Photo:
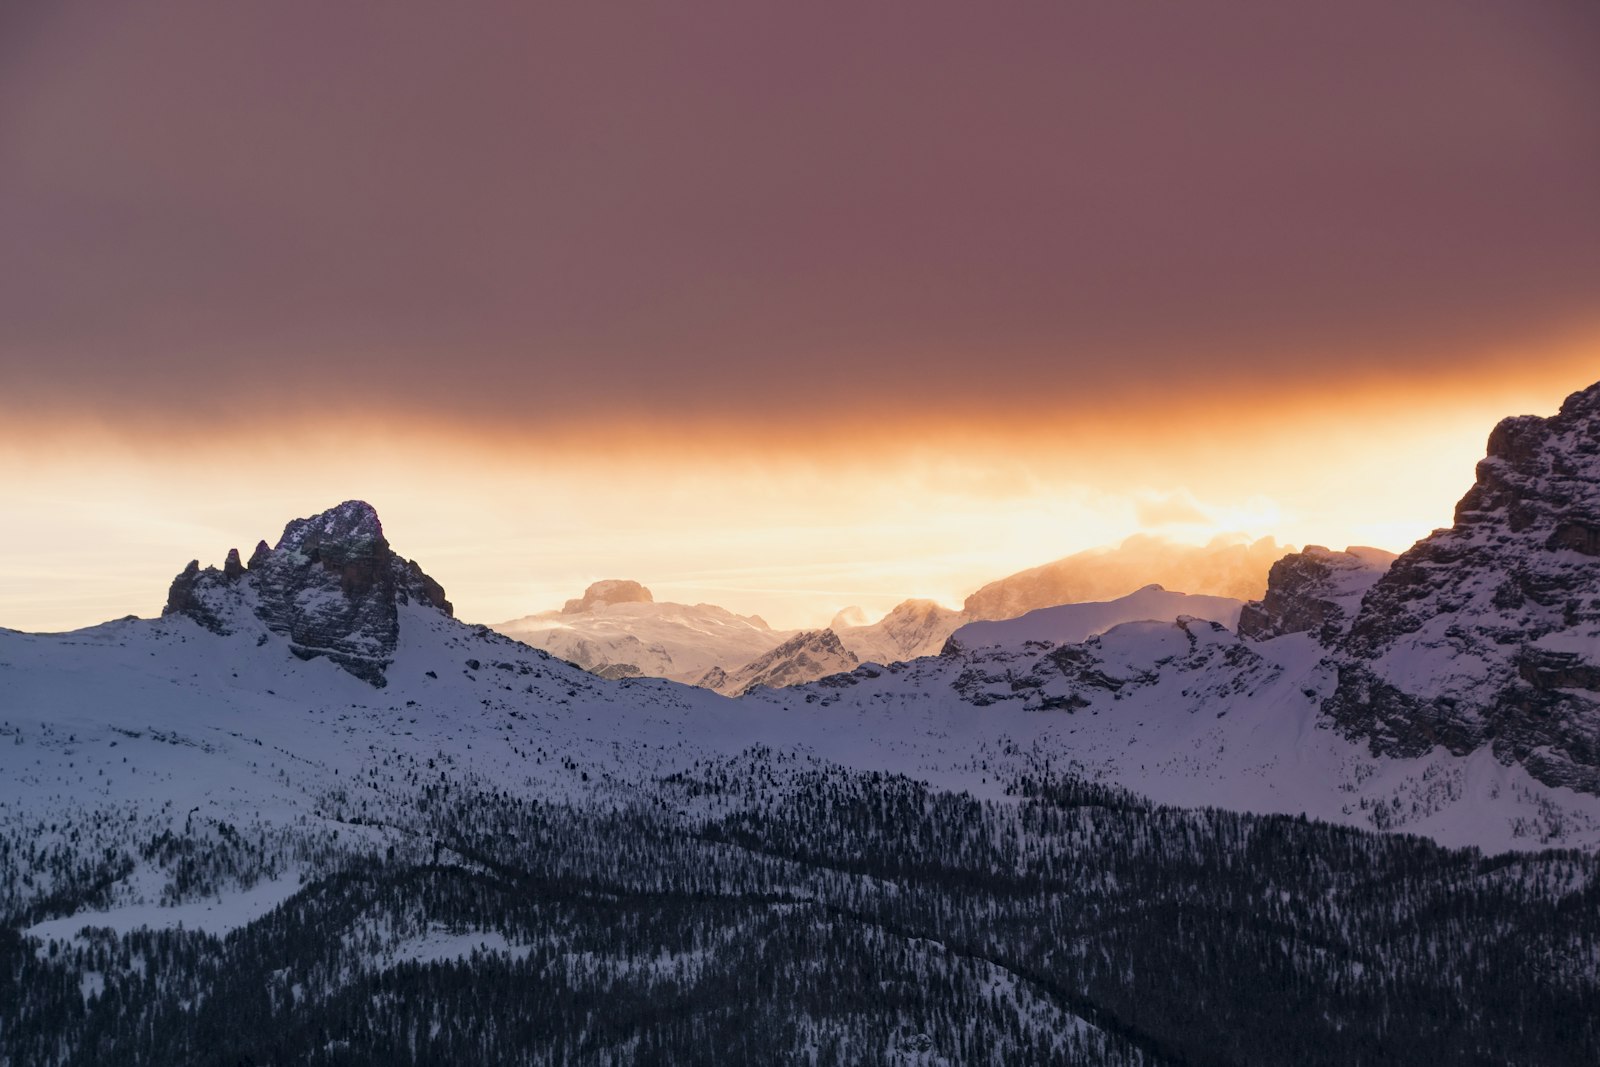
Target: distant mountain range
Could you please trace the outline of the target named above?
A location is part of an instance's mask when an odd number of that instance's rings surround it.
[[[570,600],[561,610],[544,612],[497,624],[494,629],[531,646],[544,649],[585,669],[615,677],[646,675],[696,684],[712,668],[736,668],[771,651],[794,634],[790,631],[774,631],[758,616],[741,616],[715,605],[656,602],[648,589],[633,581],[609,580],[593,583],[581,598]]]
[[[1195,594],[1247,600],[1264,594],[1269,567],[1286,551],[1270,537],[1250,542],[1222,536],[1203,546],[1184,545],[1138,534],[1113,548],[1090,550],[992,582],[968,597],[961,611],[918,598],[904,601],[874,623],[858,608],[844,608],[825,631],[773,630],[759,616],[740,616],[714,605],[660,603],[636,580],[599,581],[559,609],[495,624],[494,629],[606,677],[652,676],[696,684],[736,696],[754,684],[794,685],[866,662],[892,663],[938,653],[955,630],[974,621],[1007,619],[1059,604],[1115,600],[1153,583]]]

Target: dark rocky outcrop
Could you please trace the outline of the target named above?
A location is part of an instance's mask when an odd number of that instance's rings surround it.
[[[708,689],[720,690],[726,685],[728,678],[726,670],[720,666],[713,666],[704,673],[699,679],[695,680],[693,684]]]
[[[319,515],[289,522],[275,549],[261,541],[244,567],[236,550],[230,550],[224,568],[201,568],[194,561],[174,579],[163,615],[183,615],[223,635],[252,620],[287,638],[292,652],[304,660],[322,656],[376,686],[385,684],[384,670],[391,661],[399,636],[398,607],[413,602],[451,615],[452,609],[442,587],[412,562],[392,552],[374,508],[362,501],[349,501]]]
[[[1297,553],[1290,553],[1274,563],[1269,573],[1267,590],[1263,599],[1244,605],[1238,623],[1239,635],[1256,641],[1293,633],[1310,633],[1325,645],[1333,646],[1349,631],[1365,592],[1383,575],[1396,558],[1394,554],[1377,548],[1352,547],[1340,553],[1314,544]]]
[[[207,568],[202,572],[198,560],[192,560],[172,581],[163,615],[181,614],[186,616],[215,633],[228,633],[227,628],[208,597],[203,595],[203,590],[215,588],[214,578],[219,575],[215,568]]]
[[[608,663],[589,672],[600,678],[613,681],[626,679],[643,677],[643,673],[636,665],[625,663]]]
[[[1599,384],[1569,397],[1556,416],[1506,418],[1492,432],[1474,484],[1459,503],[1452,528],[1437,531],[1402,554],[1367,593],[1349,633],[1334,646],[1339,682],[1323,709],[1346,734],[1367,739],[1378,752],[1416,756],[1437,743],[1461,754],[1488,744],[1502,761],[1518,761],[1543,782],[1600,793],[1600,557],[1593,532],[1600,529],[1600,388]]]

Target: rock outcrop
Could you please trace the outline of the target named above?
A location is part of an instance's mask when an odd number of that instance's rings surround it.
[[[1184,615],[1170,621],[1125,622],[1082,641],[1058,644],[1042,639],[1019,645],[952,649],[945,659],[959,670],[950,685],[964,701],[980,706],[1012,700],[1031,710],[1076,711],[1121,698],[1138,689],[1184,681],[1177,695],[1191,715],[1228,707],[1235,698],[1274,679],[1279,672],[1221,622]]]
[[[1292,633],[1310,633],[1324,645],[1333,646],[1349,631],[1365,594],[1397,558],[1394,553],[1370,547],[1351,547],[1340,553],[1313,544],[1298,553],[1290,553],[1274,563],[1269,573],[1267,590],[1263,599],[1244,605],[1238,621],[1238,634],[1255,641]]]
[[[1349,633],[1336,644],[1339,683],[1323,709],[1346,735],[1368,739],[1376,752],[1415,756],[1438,744],[1461,754],[1488,744],[1502,761],[1518,761],[1544,783],[1600,793],[1600,388],[1600,383],[1569,397],[1556,416],[1507,418],[1493,430],[1473,488],[1460,500],[1452,528],[1437,531],[1400,556],[1366,594]]]
[[[232,633],[244,620],[253,619],[288,640],[291,652],[303,659],[325,657],[375,686],[382,686],[399,637],[398,607],[412,602],[450,614],[453,610],[441,586],[411,562],[392,552],[374,508],[362,501],[349,501],[319,515],[289,522],[275,549],[260,542],[246,566],[232,549],[222,570],[192,562],[173,581],[163,615],[183,615],[220,634]]]

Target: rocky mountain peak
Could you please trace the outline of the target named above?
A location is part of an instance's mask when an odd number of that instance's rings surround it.
[[[1534,531],[1544,536],[1546,549],[1568,549],[1590,557],[1600,556],[1600,494],[1594,481],[1600,469],[1600,388],[1598,384],[1568,397],[1558,414],[1549,418],[1522,416],[1503,419],[1490,434],[1485,457],[1477,466],[1476,482],[1457,505],[1455,520],[1458,531],[1479,526],[1504,527],[1513,535]]]
[[[1568,398],[1556,416],[1505,419],[1493,430],[1473,485],[1459,502],[1453,527],[1437,531],[1402,554],[1366,594],[1349,633],[1337,645],[1340,683],[1324,709],[1347,734],[1368,738],[1376,751],[1414,756],[1439,743],[1458,755],[1488,744],[1503,762],[1519,761],[1545,783],[1600,792],[1600,463],[1600,383]]]
[[[369,553],[377,546],[388,549],[381,522],[375,509],[364,501],[350,500],[310,518],[292,520],[286,526],[276,547],[276,551],[295,551],[308,555],[322,553],[325,549],[332,556],[344,555],[357,556]]]
[[[631,580],[609,579],[592,583],[581,598],[569,599],[562,609],[562,614],[579,614],[593,611],[604,606],[629,603],[654,603],[653,596],[649,590],[636,581]]]
[[[452,608],[441,586],[422,571],[419,565],[394,553],[384,535],[376,511],[364,501],[348,501],[318,515],[288,523],[275,549],[260,542],[245,567],[236,548],[229,551],[222,570],[192,562],[174,580],[162,615],[183,615],[220,634],[231,633],[250,619],[289,639],[291,651],[304,660],[323,656],[374,685],[385,685],[384,673],[398,641],[398,607],[415,602],[451,615]]]

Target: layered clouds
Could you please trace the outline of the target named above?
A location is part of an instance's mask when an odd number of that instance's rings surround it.
[[[282,513],[277,504],[222,510],[231,492],[308,511],[383,488],[444,553],[456,545],[421,473],[447,465],[456,504],[520,552],[556,508],[591,517],[572,536],[612,556],[586,567],[519,562],[530,603],[505,604],[489,568],[443,577],[469,617],[499,618],[557,603],[587,578],[625,572],[681,598],[718,591],[689,560],[707,543],[744,590],[787,588],[780,568],[809,566],[804,603],[726,589],[729,606],[820,621],[832,592],[957,597],[985,578],[1148,527],[1197,536],[1259,516],[1283,540],[1341,541],[1315,521],[1391,532],[1359,538],[1397,548],[1443,521],[1496,414],[1546,410],[1594,377],[1600,226],[1592,177],[1600,171],[1600,21],[1584,2],[972,6],[968,4],[408,5],[153,1],[137,5],[13,5],[0,15],[0,440],[25,521],[0,535],[11,607],[40,587],[39,551],[92,560],[51,500],[115,500],[137,530],[248,527]],[[90,595],[76,622],[145,606]],[[220,494],[182,491],[200,476],[249,485]],[[665,533],[632,537],[629,520]]]

